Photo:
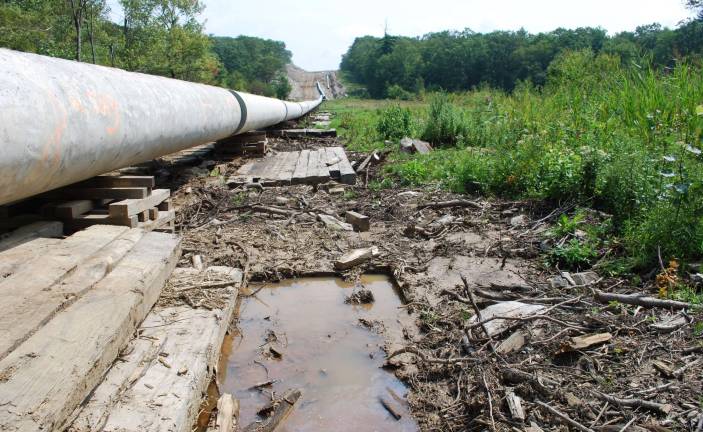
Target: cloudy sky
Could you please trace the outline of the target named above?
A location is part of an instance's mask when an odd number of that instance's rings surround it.
[[[657,22],[673,28],[690,14],[683,6],[683,0],[413,0],[280,0],[204,0],[207,6],[203,16],[206,21],[206,31],[220,36],[236,36],[242,34],[284,41],[293,55],[294,63],[307,70],[337,69],[343,54],[357,36],[368,35],[382,36],[386,22],[390,33],[398,35],[416,36],[435,31],[471,29],[478,32],[497,30],[516,30],[522,27],[531,32],[549,31],[559,27],[572,28],[584,26],[600,26],[611,32],[632,30],[639,25]]]

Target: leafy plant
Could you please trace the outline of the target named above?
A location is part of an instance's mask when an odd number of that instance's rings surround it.
[[[550,251],[549,256],[551,263],[565,269],[574,270],[582,270],[591,266],[592,262],[598,255],[597,251],[587,242],[582,243],[577,239],[572,239],[563,245],[559,245]]]
[[[405,137],[412,135],[412,116],[409,110],[396,105],[394,105],[380,111],[376,129],[379,135],[382,139],[399,140]]]
[[[428,116],[422,138],[434,145],[443,146],[452,146],[463,141],[467,135],[466,126],[461,112],[457,107],[450,103],[447,94],[437,94],[431,100],[428,112]]]

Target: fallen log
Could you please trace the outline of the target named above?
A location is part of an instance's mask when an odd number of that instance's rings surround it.
[[[274,403],[272,411],[273,413],[265,420],[261,422],[255,422],[247,426],[243,430],[243,432],[272,432],[277,429],[290,413],[294,406],[301,396],[301,390],[293,389],[285,392],[283,396]]]
[[[624,294],[606,293],[599,290],[594,290],[594,296],[596,300],[602,303],[607,303],[612,301],[616,301],[621,303],[651,308],[685,309],[689,309],[693,306],[689,303],[672,300],[659,299],[638,294]]]

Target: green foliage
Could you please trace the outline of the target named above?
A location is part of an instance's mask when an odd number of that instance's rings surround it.
[[[459,32],[444,31],[415,38],[386,35],[380,38],[367,36],[357,38],[342,59],[341,68],[349,79],[363,87],[371,97],[380,98],[406,99],[409,93],[420,93],[425,90],[465,91],[486,84],[492,87],[511,91],[527,80],[539,87],[545,85],[551,72],[548,67],[565,53],[580,50],[594,53],[594,59],[605,60],[599,54],[610,54],[611,58],[628,65],[649,57],[657,67],[673,67],[676,58],[700,58],[703,53],[703,19],[684,23],[674,30],[655,24],[640,26],[633,32],[623,32],[610,36],[601,28],[558,29],[547,33],[531,34],[524,31],[499,31],[483,34],[467,30]],[[357,87],[354,94],[361,97],[365,93]],[[696,10],[703,14],[703,8],[697,5]],[[589,69],[601,66],[592,63]],[[579,74],[578,68],[570,71]]]
[[[285,75],[285,67],[291,61],[292,55],[286,48],[283,42],[245,36],[233,37],[210,37],[213,44],[213,50],[221,61],[224,69],[220,75],[223,85],[232,88],[257,94],[286,98],[292,89]]]
[[[146,73],[234,88],[281,98],[286,98],[291,88],[285,76],[285,67],[292,57],[281,42],[246,37],[230,38],[208,37],[199,18],[204,9],[202,0],[119,0],[124,18],[120,23],[110,22],[110,8],[107,0],[54,1],[32,0],[7,0],[0,3],[0,46],[18,50],[70,59],[74,59]]]
[[[582,242],[574,238],[562,245],[558,245],[549,252],[549,259],[552,264],[558,266],[563,269],[574,270],[582,270],[588,268],[593,264],[593,260],[598,256],[597,250],[588,242]]]
[[[397,105],[394,105],[379,111],[376,129],[381,139],[392,140],[399,140],[404,137],[408,137],[412,135],[412,116],[410,111]]]
[[[451,104],[447,95],[442,94],[438,94],[431,99],[428,114],[428,120],[426,123],[422,138],[434,145],[441,146],[452,146],[462,142],[467,135],[467,128],[461,112],[458,108]]]
[[[635,267],[650,269],[658,263],[657,251],[661,249],[662,259],[703,260],[703,72],[695,63],[680,62],[664,72],[645,62],[627,67],[613,55],[581,50],[562,54],[551,64],[543,88],[521,82],[510,94],[486,87],[459,94],[430,94],[427,102],[406,103],[417,129],[430,141],[454,146],[435,146],[435,151],[425,155],[391,154],[388,172],[404,186],[435,184],[454,191],[518,198],[534,198],[558,202],[579,202],[611,215],[606,232],[597,232],[578,243],[568,241],[553,255],[553,261],[569,267],[584,267],[595,263],[594,253],[607,255],[598,258],[598,266],[609,272],[622,273]],[[377,148],[379,144],[374,130],[369,130],[367,123],[376,121],[379,102],[345,101],[332,106],[347,125],[339,131],[353,147]],[[562,236],[574,229],[575,219],[559,223]],[[607,244],[593,239],[605,236]]]
[[[551,233],[554,237],[561,238],[567,235],[574,234],[578,227],[583,223],[585,218],[585,213],[582,211],[578,211],[572,218],[565,214],[561,214],[551,231]]]

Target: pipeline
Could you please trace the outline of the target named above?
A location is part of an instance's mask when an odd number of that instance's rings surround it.
[[[0,205],[9,203],[118,169],[147,161],[194,146],[301,117],[319,106],[325,97],[318,83],[319,99],[293,103],[212,86],[16,51],[0,48],[0,191]]]

